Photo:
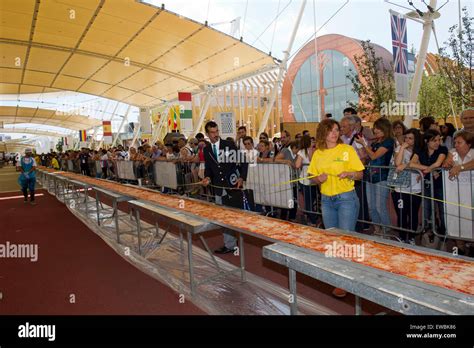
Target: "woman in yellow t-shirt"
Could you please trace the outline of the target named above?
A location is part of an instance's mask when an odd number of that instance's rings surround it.
[[[54,154],[51,158],[51,165],[53,169],[59,170],[60,168],[59,163],[55,155]]]
[[[359,209],[359,200],[354,189],[354,180],[358,180],[362,179],[364,167],[353,147],[349,145],[344,144],[340,138],[340,127],[337,121],[330,119],[326,119],[321,122],[318,127],[316,137],[316,150],[312,157],[310,165],[308,169],[309,176],[314,176],[313,182],[319,184],[322,196],[322,215],[325,228],[338,228],[344,230],[354,231],[357,220]]]

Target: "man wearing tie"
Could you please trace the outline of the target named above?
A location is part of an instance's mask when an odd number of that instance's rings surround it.
[[[202,181],[202,185],[206,186],[212,183],[217,205],[225,204],[229,200],[224,199],[228,194],[226,188],[241,188],[247,172],[248,164],[244,163],[238,163],[238,150],[234,144],[219,137],[219,132],[218,125],[213,121],[208,121],[205,126],[205,130],[210,142],[204,149],[205,169],[205,177]],[[224,231],[224,246],[214,252],[220,254],[231,253],[236,247],[237,240],[232,231]]]

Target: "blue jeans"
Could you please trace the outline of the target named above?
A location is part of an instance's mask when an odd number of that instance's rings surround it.
[[[366,191],[369,214],[372,222],[375,223],[390,226],[391,224],[389,213],[387,205],[387,201],[389,194],[389,189],[386,181],[381,181],[377,183],[366,182]]]
[[[24,199],[27,200],[28,194],[28,189],[30,193],[30,200],[33,202],[35,199],[35,187],[36,179],[35,177],[31,177],[28,179],[26,179],[22,181],[21,186],[21,190],[24,196]]]
[[[313,212],[313,204],[316,199],[316,186],[311,185],[304,185],[300,183],[299,186],[300,190],[303,192],[304,200],[304,207],[305,213],[307,217],[312,224],[316,224],[316,214],[311,212]]]
[[[332,196],[321,195],[322,209],[322,215],[325,228],[338,228],[343,230],[354,231],[358,216],[360,203],[355,191],[355,190]]]

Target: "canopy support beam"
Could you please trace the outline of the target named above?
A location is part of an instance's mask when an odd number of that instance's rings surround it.
[[[127,122],[129,113],[131,108],[131,104],[130,106],[129,104],[126,112],[121,122],[116,134],[115,135],[113,139],[112,146],[112,147],[115,146],[116,143],[120,135],[120,133],[122,129],[125,122]]]
[[[261,133],[265,131],[269,118],[271,112],[275,103],[276,98],[280,83],[282,82],[283,75],[285,70],[286,70],[287,64],[292,47],[299,27],[307,1],[303,0],[298,16],[295,23],[291,37],[286,51],[284,51],[284,57],[279,66],[278,76],[274,83],[269,102],[267,105],[263,118],[260,124],[259,130],[257,136]]]
[[[209,108],[212,97],[213,92],[213,88],[207,90],[206,95],[206,99],[200,112],[200,115],[197,123],[193,131],[190,135],[190,136],[194,136],[201,129],[205,116],[206,115]]]

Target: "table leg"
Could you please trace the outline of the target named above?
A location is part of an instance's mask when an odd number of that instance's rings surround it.
[[[189,232],[187,232],[188,242],[188,252],[189,272],[190,284],[191,292],[191,296],[194,296],[194,290],[195,292],[194,286],[194,282],[193,265],[192,246],[192,234]]]
[[[88,218],[88,212],[89,214],[88,209],[88,188],[86,185],[84,188],[85,192],[84,190],[85,198],[85,208],[86,218]]]
[[[244,283],[246,280],[245,262],[244,249],[244,237],[242,233],[239,233],[239,238],[240,258],[241,278],[241,279]]]
[[[97,222],[100,227],[100,217],[99,208],[100,210],[99,205],[99,195],[97,191],[96,192],[96,208]]]
[[[297,315],[297,301],[296,280],[296,271],[292,269],[289,269],[289,286],[291,298],[290,299],[290,314],[293,315]]]
[[[113,199],[113,212],[115,220],[115,225],[117,237],[117,241],[120,245],[119,225],[118,214],[118,210],[117,203],[116,199]]]
[[[360,297],[356,295],[355,298],[355,315],[362,315],[361,303],[361,299]]]
[[[138,245],[138,251],[141,256],[141,227],[140,214],[139,209],[136,209],[136,215],[137,227]]]

